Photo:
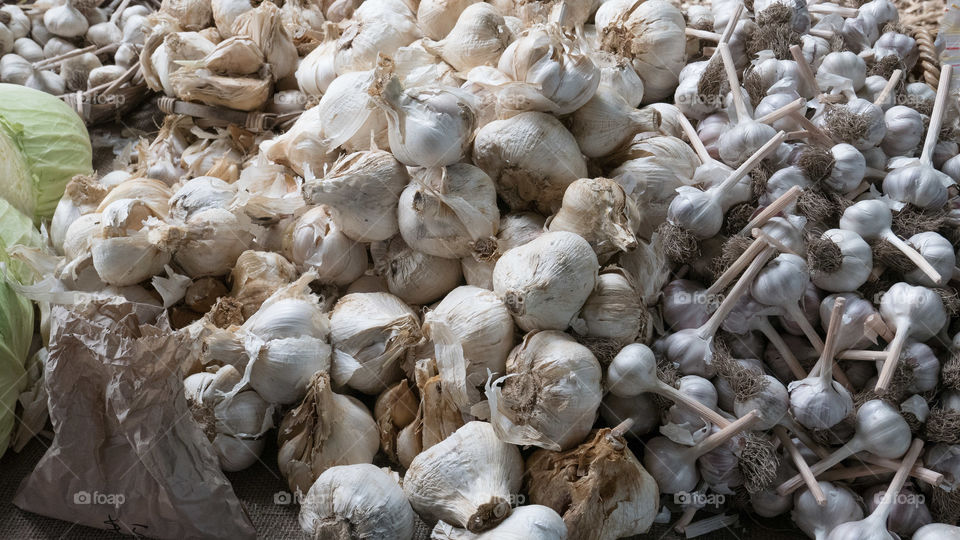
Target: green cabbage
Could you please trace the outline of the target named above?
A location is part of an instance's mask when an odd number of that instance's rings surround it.
[[[8,446],[15,424],[14,413],[19,395],[28,383],[25,370],[25,364],[31,345],[34,328],[34,311],[32,303],[27,299],[16,293],[4,279],[0,279],[0,457],[4,454]],[[9,266],[10,260],[6,252],[6,244],[0,238],[0,262]],[[2,234],[5,223],[0,221],[0,234]]]
[[[0,83],[0,196],[37,223],[42,219],[51,217],[68,181],[76,174],[92,174],[92,150],[87,130],[81,118],[66,104],[52,95],[21,86]]]

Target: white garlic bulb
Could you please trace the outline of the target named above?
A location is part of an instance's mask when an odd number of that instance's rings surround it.
[[[501,256],[494,270],[493,279],[494,290],[504,301],[519,327],[527,331],[537,329],[566,329],[593,289],[597,278],[598,268],[597,258],[588,242],[578,235],[567,232],[548,232],[525,244],[509,250]]]
[[[907,240],[908,244],[919,252],[937,271],[942,276],[944,281],[949,281],[954,272],[953,268],[956,266],[956,256],[953,245],[944,237],[932,230],[914,235]],[[904,278],[912,284],[933,287],[941,286],[943,283],[936,283],[920,269],[913,269],[904,274]]]
[[[92,238],[93,263],[101,279],[108,284],[118,286],[133,285],[160,273],[170,261],[172,252],[178,248],[184,233],[176,228],[169,227],[159,221],[157,215],[143,202],[131,199],[120,199],[105,206],[102,212],[100,232]]]
[[[455,25],[444,38],[437,41],[424,37],[422,44],[426,50],[437,55],[459,71],[466,72],[475,67],[483,65],[495,65],[509,45],[513,37],[502,16],[496,8],[484,2],[469,4],[460,14]]]
[[[914,109],[900,105],[896,105],[886,110],[884,117],[886,128],[886,133],[881,143],[881,147],[888,156],[913,156],[923,141],[925,134],[923,115]]]
[[[554,116],[538,112],[525,112],[507,119],[490,122],[476,133],[473,149],[473,161],[493,179],[497,186],[498,194],[514,209],[524,209],[531,202],[550,212],[559,206],[565,188],[574,181],[588,176],[587,166],[574,137]],[[551,160],[541,159],[545,155],[551,155]]]
[[[593,425],[603,392],[601,386],[602,371],[598,362],[590,351],[567,334],[556,331],[540,331],[527,334],[522,343],[511,352],[506,365],[507,374],[487,385],[486,394],[490,403],[491,421],[500,439],[519,445],[532,445],[556,451],[568,449],[582,441]]]
[[[685,21],[679,9],[667,2],[659,0],[637,3],[624,0],[610,0],[602,4],[595,15],[596,24],[601,48],[631,60],[634,68],[643,81],[645,93],[644,102],[648,103],[661,100],[673,94],[678,81],[677,76],[685,64]]]
[[[571,183],[565,191],[561,207],[548,224],[548,231],[566,231],[576,233],[589,242],[597,255],[598,260],[605,261],[618,251],[631,251],[639,245],[635,233],[642,218],[633,201],[619,184],[606,178],[584,178]]]
[[[270,340],[261,346],[247,367],[251,386],[268,402],[287,405],[298,402],[305,396],[310,379],[318,371],[329,372],[330,365],[331,347],[320,339],[309,336]]]
[[[86,32],[89,26],[87,18],[68,1],[47,10],[43,16],[43,24],[53,35],[69,38],[81,36]]]
[[[10,20],[4,25],[9,29],[13,35],[14,39],[25,37],[30,33],[31,27],[31,23],[30,19],[19,6],[11,4],[7,4],[0,7],[0,11],[9,14]]]
[[[408,303],[419,305],[428,304],[443,297],[460,283],[462,276],[461,266],[459,260],[432,256],[413,249],[398,235],[388,241],[372,243],[370,248],[375,271],[386,280],[387,291]]]
[[[510,109],[521,111],[527,110],[550,112],[558,115],[569,114],[587,103],[596,91],[600,82],[600,70],[581,47],[579,41],[555,24],[535,25],[523,32],[500,56],[497,68],[513,80],[529,85],[528,91],[517,85],[507,86],[500,98],[501,104]]]
[[[564,540],[568,537],[567,528],[562,518],[552,509],[546,506],[533,504],[518,507],[513,510],[510,515],[494,528],[482,533],[476,534],[464,529],[458,528],[442,521],[438,522],[431,533],[431,538],[435,540]]]
[[[811,253],[810,257],[817,257],[817,263],[812,263],[812,282],[822,289],[833,292],[845,292],[854,291],[866,282],[873,268],[872,250],[859,234],[847,229],[830,229],[821,235],[822,245],[818,244],[816,254]]]
[[[473,532],[481,532],[494,527],[509,516],[512,496],[518,492],[522,484],[523,462],[518,448],[500,440],[489,423],[473,421],[467,423],[447,438],[416,456],[404,476],[403,489],[415,511],[428,522],[440,520]]]
[[[422,0],[418,6],[416,15],[419,28],[425,37],[436,40],[440,40],[447,36],[457,23],[460,15],[470,6],[480,0]],[[506,16],[506,12],[501,12]]]
[[[538,214],[531,212],[517,212],[501,217],[498,234],[495,241],[482,241],[474,244],[473,255],[460,260],[466,284],[493,290],[492,276],[497,260],[508,250],[531,241],[544,232],[544,218]]]
[[[601,85],[590,99],[584,105],[574,112],[570,119],[570,129],[585,156],[595,158],[606,156],[626,144],[636,133],[656,131],[660,125],[660,113],[648,108],[639,110],[625,100],[619,93],[609,86]]]
[[[242,377],[234,367],[227,365],[218,369],[216,373],[203,372],[192,375],[184,379],[184,391],[195,418],[211,441],[219,459],[221,468],[229,472],[243,470],[257,461],[265,443],[262,435],[273,426],[273,406],[268,405],[255,391],[249,390],[240,391],[238,387]]]
[[[411,247],[426,254],[446,258],[460,258],[468,256],[472,251],[471,242],[496,236],[500,217],[496,202],[496,191],[493,181],[481,168],[465,163],[457,163],[440,169],[424,169],[414,174],[413,179],[400,196],[398,211],[400,234]]]
[[[640,296],[623,273],[614,271],[601,273],[598,277],[596,287],[587,299],[573,325],[577,332],[588,337],[611,339],[621,343],[631,343],[640,337],[647,316],[645,307]]]
[[[393,57],[398,48],[408,45],[420,37],[420,33],[414,15],[405,3],[386,0],[364,1],[348,25],[343,31],[338,43],[338,48],[335,59],[336,70],[338,74],[373,69],[377,64],[377,54]]]
[[[824,113],[815,117],[814,122],[823,127],[838,139],[850,144],[859,150],[865,151],[880,144],[886,133],[886,127],[883,109],[869,101],[859,98],[855,98],[842,105],[827,106]]]
[[[220,208],[209,208],[195,213],[186,221],[185,238],[175,255],[174,259],[191,277],[214,276],[227,274],[234,266],[239,255],[250,247],[254,236],[249,229],[250,225],[242,218],[227,210]]]
[[[299,88],[308,95],[318,97],[324,94],[332,81],[336,78],[335,57],[338,42],[334,39],[328,39],[320,44],[299,61],[295,74]]]
[[[298,57],[297,50],[291,37],[282,23],[280,7],[270,2],[260,4],[256,7],[237,16],[232,26],[233,35],[249,38],[255,43],[271,66],[273,77],[278,80],[294,73]]]
[[[469,148],[476,123],[476,114],[466,93],[447,87],[417,87],[405,89],[395,74],[393,61],[381,57],[376,72],[378,82],[370,91],[374,102],[386,114],[390,148],[397,160],[409,166],[436,167],[451,165],[461,160]]]
[[[295,267],[281,255],[272,252],[248,250],[242,253],[238,258],[230,276],[230,281],[233,285],[229,295],[239,302],[244,319],[248,319],[256,313],[267,299],[281,288],[291,283],[296,277],[297,273]]]
[[[335,466],[371,463],[379,448],[379,432],[375,422],[368,409],[356,398],[334,393],[330,386],[329,376],[323,371],[316,373],[309,383],[306,396],[300,405],[286,414],[280,424],[278,434],[278,466],[293,492],[306,493],[322,473],[331,467]]]
[[[399,540],[409,540],[413,539],[415,515],[403,491],[391,473],[370,464],[356,464],[330,467],[320,475],[300,502],[301,507],[298,519],[302,530],[309,535],[316,537],[327,535],[335,537],[388,538]]]
[[[319,280],[340,286],[348,284],[362,275],[367,269],[368,261],[365,247],[346,236],[337,222],[333,217],[331,208],[321,205],[308,210],[291,225],[284,242],[284,250],[291,261],[302,268],[311,268],[316,271]]]
[[[330,340],[334,348],[332,376],[338,385],[345,385],[366,393],[377,393],[400,379],[399,361],[408,349],[418,344],[421,339],[419,319],[414,311],[405,303],[396,297],[386,293],[354,293],[340,298],[330,316],[331,333]]]
[[[852,51],[842,51],[828,53],[822,60],[816,75],[821,89],[826,90],[842,87],[846,83],[850,90],[856,91],[863,87],[866,77],[866,62]]]

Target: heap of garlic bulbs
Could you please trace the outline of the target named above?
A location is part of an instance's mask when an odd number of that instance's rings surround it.
[[[146,40],[145,25],[156,9],[147,2],[93,2],[82,0],[51,0],[33,3],[28,7],[12,3],[0,7],[0,82],[22,85],[58,96],[78,92],[96,92],[133,78],[139,69],[140,55]],[[185,3],[163,1],[164,5]],[[97,99],[108,99],[97,94]]]
[[[310,535],[411,538],[415,518],[426,522],[435,538],[615,538],[646,533],[656,519],[690,533],[732,524],[741,510],[767,517],[789,514],[814,539],[845,523],[868,523],[907,536],[933,521],[956,525],[960,471],[960,343],[957,251],[960,112],[946,65],[939,90],[906,79],[919,54],[890,0],[872,0],[857,8],[792,0],[720,1],[683,12],[666,1],[389,0],[291,1],[168,1],[146,20],[140,64],[150,88],[179,99],[246,111],[292,112],[297,118],[286,131],[254,133],[236,125],[216,129],[184,116],[167,116],[156,139],[141,144],[127,169],[73,180],[52,221],[47,250],[21,250],[56,289],[116,294],[167,313],[192,343],[185,390],[226,471],[249,466],[276,437],[280,470],[291,489],[303,492],[300,524]],[[913,468],[912,437],[927,441],[921,465]],[[918,504],[891,501],[894,492],[926,496]],[[840,516],[821,510],[824,503],[843,509]]]

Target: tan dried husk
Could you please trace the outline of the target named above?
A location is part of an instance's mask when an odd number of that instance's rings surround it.
[[[380,449],[392,462],[399,463],[397,439],[402,430],[416,421],[419,409],[419,401],[411,383],[406,378],[384,391],[377,399],[374,409],[374,415],[380,434]]]
[[[526,462],[526,487],[532,503],[548,506],[561,514],[567,527],[569,540],[610,540],[644,533],[648,531],[658,511],[659,493],[656,483],[629,449],[625,439],[613,430],[605,428],[593,432],[592,439],[573,449],[563,452],[537,450]]]
[[[231,76],[241,76],[255,74],[260,70],[265,60],[262,52],[255,41],[247,37],[235,36],[218,43],[213,51],[201,60],[200,64],[217,74]]]
[[[292,282],[298,276],[294,265],[281,255],[270,252],[248,250],[242,253],[238,258],[234,267],[231,272],[232,289],[229,295],[240,303],[244,321],[258,310],[265,300],[282,287]]]
[[[189,101],[196,101],[216,107],[224,107],[244,111],[252,111],[260,108],[268,101],[273,89],[273,80],[269,75],[258,78],[244,77],[228,77],[217,75],[209,70],[200,68],[183,68],[170,75],[171,84],[177,97]]]

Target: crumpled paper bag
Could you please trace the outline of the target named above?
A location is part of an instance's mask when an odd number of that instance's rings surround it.
[[[31,474],[21,484],[13,504],[24,510],[92,527],[157,538],[255,538],[257,533],[223,473],[209,442],[191,416],[182,389],[182,379],[179,371],[185,349],[163,315],[154,325],[140,323],[132,303],[118,298],[91,300],[72,306],[54,306],[51,315],[51,340],[45,373],[51,420],[56,434],[52,444]]]

